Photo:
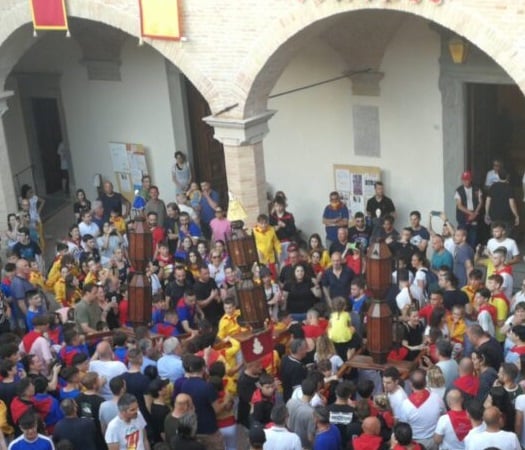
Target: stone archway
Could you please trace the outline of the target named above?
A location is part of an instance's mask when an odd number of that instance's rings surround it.
[[[102,23],[121,30],[130,35],[139,38],[140,23],[138,2],[131,2],[124,0],[114,0],[110,2],[102,0],[74,0],[66,2],[68,16],[82,19],[86,19]],[[3,85],[7,76],[20,56],[31,46],[34,40],[31,30],[27,30],[28,37],[13,42],[9,39],[12,34],[25,25],[31,22],[30,9],[27,0],[14,0],[0,5],[0,15],[3,25],[0,29],[0,55],[2,55],[2,62],[0,66],[0,81]],[[184,58],[182,49],[167,41],[146,39],[145,42],[150,45],[168,60],[178,67],[204,97],[213,109],[214,102],[219,96],[210,79],[205,76],[189,58]]]
[[[241,106],[242,117],[250,117],[261,113],[266,110],[267,99],[274,85],[296,50],[303,46],[308,37],[326,29],[335,18],[348,13],[370,10],[385,11],[395,11],[415,15],[440,25],[462,36],[473,43],[493,59],[516,81],[521,90],[525,93],[525,50],[516,45],[516,37],[508,35],[508,30],[498,29],[487,20],[482,11],[478,11],[471,6],[446,1],[441,5],[437,5],[430,0],[419,3],[407,1],[400,1],[395,3],[385,2],[343,2],[332,0],[305,0],[286,12],[279,20],[275,20],[255,43],[252,51],[248,53],[235,78],[238,100]]]

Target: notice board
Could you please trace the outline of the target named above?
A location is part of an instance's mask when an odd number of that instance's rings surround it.
[[[361,212],[366,213],[366,206],[368,199],[375,195],[374,183],[381,180],[381,169],[378,167],[349,165],[334,165],[334,175],[335,189],[340,195],[349,210],[350,218],[352,218],[356,212]]]
[[[110,142],[109,147],[113,170],[117,183],[117,190],[132,203],[134,196],[134,191],[141,188],[142,180],[143,175],[149,174],[144,146],[140,144]]]

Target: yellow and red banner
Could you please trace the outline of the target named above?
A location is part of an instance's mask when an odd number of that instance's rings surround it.
[[[68,30],[68,24],[65,5],[65,0],[30,0],[31,10],[33,22],[33,26],[35,30]]]
[[[139,0],[140,15],[141,23],[141,36],[155,39],[178,40],[182,37],[181,28],[181,13],[179,5],[179,0]]]

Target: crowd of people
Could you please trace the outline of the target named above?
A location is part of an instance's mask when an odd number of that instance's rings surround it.
[[[322,215],[325,238],[316,232],[303,241],[284,192],[277,192],[267,212],[262,212],[247,233],[253,234],[259,258],[252,268],[253,284],[264,292],[268,314],[265,326],[274,331],[274,347],[265,352],[253,346],[260,359],[244,359],[239,335],[254,332],[242,318],[238,296],[241,277],[226,248],[233,229],[226,216],[223,200],[208,182],[195,183],[184,154],[177,151],[172,171],[176,201],[165,203],[148,175],[144,176],[139,194],[152,238],[152,258],[146,269],[153,300],[150,324],[131,324],[128,286],[134,271],[127,252],[131,204],[106,180],[96,201],[90,202],[82,189],[77,190],[68,236],[56,244],[56,257],[46,266],[42,256],[43,230],[40,214],[42,203],[29,186],[21,191],[20,212],[8,216],[7,248],[0,289],[0,449],[154,449],[375,450],[393,449],[422,450],[521,449],[525,441],[525,282],[515,294],[512,266],[522,260],[516,242],[510,236],[520,217],[500,163],[482,188],[473,187],[471,173],[465,172],[455,198],[457,214],[454,225],[442,211],[431,211],[426,228],[419,210],[411,211],[406,228],[396,230],[396,208],[379,181],[364,211],[351,215],[337,192],[332,192]],[[352,357],[367,352],[367,312],[372,300],[366,281],[367,254],[374,243],[386,243],[392,255],[392,280],[386,298],[394,317],[394,337],[384,370],[352,368]],[[490,225],[491,238],[483,242],[482,224]]]

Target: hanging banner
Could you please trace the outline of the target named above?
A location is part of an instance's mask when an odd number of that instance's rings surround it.
[[[30,0],[33,23],[34,30],[68,30],[68,25],[65,4],[65,0]]]
[[[141,33],[142,37],[147,37],[155,39],[174,40],[179,40],[181,37],[181,14],[178,0],[139,0],[140,15],[141,23]]]
[[[260,359],[264,356],[273,351],[273,344],[272,333],[270,329],[261,333],[254,335],[247,340],[241,342],[241,351],[245,362],[248,363]]]

